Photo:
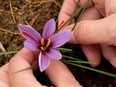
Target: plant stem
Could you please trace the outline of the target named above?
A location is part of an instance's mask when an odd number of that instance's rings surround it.
[[[74,15],[74,12],[78,9],[78,5],[80,1],[81,0],[77,0],[79,1],[76,3],[76,5],[75,9],[73,13]],[[71,19],[69,24],[71,24],[73,18]]]
[[[72,52],[72,49],[64,48],[56,48],[59,50],[65,52]]]
[[[87,6],[90,0],[86,0],[88,1],[84,3],[83,8],[81,12],[76,21],[74,26],[73,27],[71,31],[73,31],[76,25],[80,19]]]
[[[20,51],[11,51],[9,52],[0,52],[0,55],[11,54],[15,54]]]
[[[116,74],[111,73],[100,70],[99,70],[89,67],[83,65],[71,63],[67,63],[69,64],[83,68],[89,70],[103,74],[111,77],[115,77],[116,79]]]
[[[71,15],[71,16],[60,28],[56,31],[58,32],[71,20],[74,18],[77,13],[81,12],[81,11],[84,7],[87,2],[91,0],[87,0],[84,4],[85,5],[83,5]],[[78,5],[78,2],[77,3]]]

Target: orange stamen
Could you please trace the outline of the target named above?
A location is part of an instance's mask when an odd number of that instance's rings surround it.
[[[41,50],[44,51],[45,51],[44,47],[41,47]]]
[[[46,45],[46,48],[50,45],[51,41],[49,37]]]
[[[41,41],[41,45],[44,46],[45,42],[44,43],[44,38],[42,38]]]

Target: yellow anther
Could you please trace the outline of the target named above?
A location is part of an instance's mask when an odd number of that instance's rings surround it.
[[[49,37],[46,45],[46,48],[50,45],[51,41]]]
[[[41,41],[41,45],[44,46],[45,42],[44,43],[44,38],[42,38]]]
[[[44,47],[41,47],[41,50],[44,51],[45,51]]]

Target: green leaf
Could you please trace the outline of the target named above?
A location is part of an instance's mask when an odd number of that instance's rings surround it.
[[[59,50],[63,52],[72,52],[72,49],[64,48],[56,48]]]
[[[79,67],[89,70],[99,73],[112,77],[115,77],[116,79],[116,74],[108,72],[107,72],[93,68],[82,65],[73,63],[67,63],[78,67]]]
[[[14,74],[27,70],[39,67],[37,66],[32,66],[25,68],[18,71],[11,73]]]
[[[79,13],[80,13],[87,2],[91,0],[86,0],[88,1],[83,4],[85,5],[83,5],[71,15],[69,19],[56,31],[58,32],[69,22]],[[78,2],[77,3],[78,5]]]
[[[69,56],[63,55],[61,56],[68,59],[77,60],[81,61],[80,60],[80,59]]]
[[[78,7],[80,0],[78,0],[78,3],[77,1],[75,9],[73,13],[74,14],[75,13],[78,8]],[[71,19],[70,20],[70,25],[71,23],[73,18]]]
[[[12,54],[15,54],[20,51],[11,51],[9,52],[0,52],[0,55]]]
[[[91,64],[91,62],[86,61],[74,60],[60,60],[68,64],[69,63],[73,63],[86,64]]]
[[[84,4],[82,10],[77,19],[74,26],[73,25],[72,31],[73,31],[76,25],[80,19],[87,6],[90,0],[87,0]]]

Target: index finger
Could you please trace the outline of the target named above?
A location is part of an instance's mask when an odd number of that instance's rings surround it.
[[[59,23],[60,24],[63,20],[64,22],[69,19],[73,12],[76,6],[76,4],[74,0],[64,0],[64,2],[60,12],[59,15],[58,19]]]
[[[64,22],[68,20],[73,13],[75,9],[76,5],[76,3],[79,1],[77,0],[64,0],[64,2],[59,14],[58,19],[59,25],[63,20]],[[79,5],[79,7],[83,5],[87,0],[80,0]],[[90,0],[90,1],[87,7],[89,7],[93,6],[93,4],[92,0]],[[78,10],[78,9],[77,8],[77,10]],[[74,20],[73,21],[74,23]]]

